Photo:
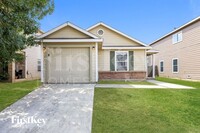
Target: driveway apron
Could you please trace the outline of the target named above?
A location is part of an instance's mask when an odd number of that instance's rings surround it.
[[[0,113],[0,133],[91,133],[92,117],[93,106],[94,88],[95,84],[76,84],[72,85],[62,84],[48,84],[32,92],[23,98],[1,112]]]

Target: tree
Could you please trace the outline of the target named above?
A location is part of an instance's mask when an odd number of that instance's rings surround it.
[[[21,55],[16,52],[24,49],[28,46],[32,46],[36,44],[35,39],[34,33],[38,32],[39,26],[39,20],[40,20],[45,16],[52,13],[54,8],[54,1],[52,0],[0,0],[0,67],[5,65],[14,60],[16,60],[20,59],[19,55]]]

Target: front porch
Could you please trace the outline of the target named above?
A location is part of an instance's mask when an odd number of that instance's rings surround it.
[[[155,76],[159,76],[158,75],[157,69],[158,69],[156,65],[155,64],[155,54],[156,54],[160,51],[155,50],[151,49],[153,50],[148,50],[146,56],[147,54],[147,73],[146,78],[149,79],[155,79]]]

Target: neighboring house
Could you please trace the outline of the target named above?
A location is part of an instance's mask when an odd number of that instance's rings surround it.
[[[159,53],[155,55],[156,65],[158,66],[159,76],[164,77],[176,78],[185,79],[200,80],[200,17],[197,18],[178,28],[164,36],[149,45],[154,49],[159,51]]]
[[[78,83],[97,82],[98,80],[115,79],[124,79],[129,80],[142,79],[146,79],[147,72],[147,68],[146,61],[147,50],[151,48],[143,43],[126,35],[115,29],[103,23],[99,23],[85,30],[68,22],[67,22],[45,33],[38,38],[41,43],[41,49],[43,52],[41,66],[42,66],[41,81],[47,83]]]
[[[7,69],[9,76],[9,81],[11,82],[15,82],[25,80],[40,79],[41,73],[41,46],[39,45],[35,46],[28,47],[20,52],[24,56],[24,60],[20,62],[13,62],[9,64],[8,65]],[[44,34],[43,33],[40,29],[36,35],[38,36],[42,34]]]

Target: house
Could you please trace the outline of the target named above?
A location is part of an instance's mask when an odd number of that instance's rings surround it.
[[[185,79],[200,80],[200,17],[198,17],[178,28],[167,34],[150,44],[153,50],[154,49],[159,51],[159,53],[155,55],[155,63],[158,67],[159,76],[164,77],[176,78]]]
[[[40,45],[36,45],[36,46],[27,47],[27,48],[19,52],[21,54],[24,56],[24,60],[19,62],[16,62],[16,61],[9,64],[4,69],[8,72],[9,78],[8,80],[11,82],[16,82],[26,80],[40,79],[41,73],[41,50]],[[40,29],[36,35],[38,36],[42,34],[44,34],[43,33]]]
[[[69,22],[67,22],[45,33],[38,37],[41,44],[42,56],[42,60],[41,64],[42,68],[41,78],[42,82],[49,83],[81,83],[96,82],[99,80],[114,80],[118,79],[129,80],[146,79],[147,71],[146,59],[147,51],[152,47],[147,46],[143,43],[113,28],[103,23],[99,23],[85,30]]]

